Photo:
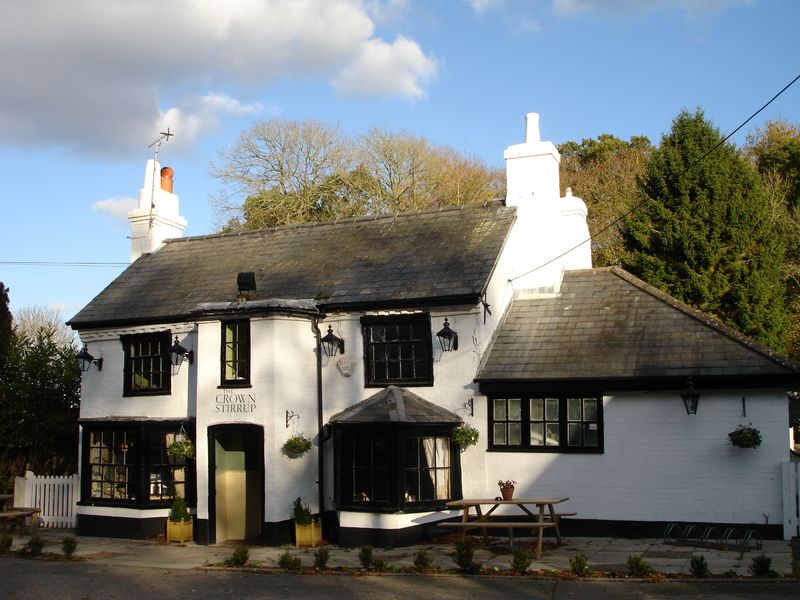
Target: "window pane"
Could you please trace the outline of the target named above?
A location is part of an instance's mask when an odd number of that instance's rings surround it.
[[[559,418],[559,400],[556,398],[547,398],[545,401],[545,416],[546,420],[551,421],[557,421]]]
[[[405,484],[405,502],[417,502],[419,499],[419,481],[420,473],[418,469],[406,469]]]
[[[510,422],[508,425],[509,445],[520,445],[522,441],[521,434],[521,423]]]
[[[581,399],[575,398],[569,398],[567,401],[567,417],[568,421],[581,421]]]
[[[544,420],[544,408],[543,399],[539,398],[535,398],[529,400],[530,406],[530,421],[540,421]]]
[[[583,431],[584,437],[583,442],[584,446],[593,447],[598,447],[598,428],[596,423],[585,423]]]
[[[406,443],[406,449],[405,466],[408,468],[419,468],[419,447],[418,438],[407,438]]]
[[[583,417],[584,421],[588,421],[597,422],[597,398],[583,398],[583,410],[584,412]]]
[[[494,444],[501,445],[507,445],[506,428],[505,423],[495,423],[493,429],[493,438]]]
[[[581,435],[582,425],[579,423],[568,423],[567,429],[568,435],[568,446],[581,446]]]
[[[493,419],[497,421],[505,421],[507,412],[506,411],[506,399],[493,399]]]
[[[521,420],[521,413],[522,403],[521,399],[508,399],[508,421],[517,421]]]
[[[546,423],[546,446],[558,446],[560,442],[559,426],[558,423]]]
[[[530,431],[531,445],[537,445],[539,446],[544,445],[544,427],[543,423],[530,423]]]

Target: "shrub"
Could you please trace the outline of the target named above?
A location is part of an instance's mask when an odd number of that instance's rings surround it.
[[[638,577],[645,577],[653,572],[653,570],[649,563],[640,555],[630,555],[627,559],[627,567],[632,575]]]
[[[468,539],[461,540],[458,540],[455,544],[455,551],[453,555],[453,558],[456,564],[465,572],[469,572],[472,567],[474,555],[474,547],[472,541]]]
[[[421,549],[414,555],[414,566],[417,571],[422,571],[431,567],[433,563],[433,557],[425,549]]]
[[[312,523],[313,518],[308,504],[303,505],[301,498],[297,497],[293,503],[293,511],[295,523],[299,525],[307,525]]]
[[[314,568],[317,570],[323,570],[327,569],[327,565],[329,558],[330,554],[328,548],[324,547],[320,547],[315,550],[313,555],[314,557]]]
[[[512,566],[512,570],[516,573],[523,575],[526,573],[531,564],[533,557],[531,551],[527,548],[521,547],[523,548],[515,548],[513,552]]]
[[[363,568],[367,569],[371,569],[374,565],[374,552],[372,547],[368,545],[360,546],[359,553],[359,561]]]
[[[287,549],[278,557],[278,567],[291,571],[299,571],[302,567],[302,563],[300,558]]]
[[[771,558],[766,556],[763,553],[752,558],[752,563],[748,569],[751,575],[755,577],[776,577],[777,573],[771,568]]]
[[[703,579],[708,577],[710,573],[707,562],[704,556],[700,555],[693,555],[690,559],[690,573],[696,578]]]
[[[9,551],[13,542],[13,537],[9,534],[5,534],[0,534],[0,553],[5,553]]]
[[[247,562],[249,558],[249,551],[247,547],[241,546],[237,546],[234,550],[229,558],[226,562],[227,565],[239,567],[244,566]]]
[[[71,536],[69,536],[62,539],[62,549],[63,553],[67,558],[72,557],[77,547],[78,543],[76,539]]]
[[[392,566],[384,560],[376,557],[373,561],[373,570],[380,573],[392,572],[396,571],[396,568]]]
[[[570,570],[573,574],[581,576],[589,575],[591,571],[587,557],[579,553],[569,560]]]
[[[182,522],[187,521],[191,518],[187,507],[184,498],[179,495],[176,495],[172,503],[168,519],[173,522]]]
[[[33,534],[26,545],[26,553],[32,556],[40,556],[42,552],[44,545],[44,540],[37,534]],[[28,549],[30,550],[28,553]]]

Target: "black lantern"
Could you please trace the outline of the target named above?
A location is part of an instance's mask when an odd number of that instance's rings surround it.
[[[440,342],[443,352],[455,351],[458,350],[458,334],[450,328],[447,317],[445,319],[443,328],[436,334]]]
[[[700,393],[695,388],[691,377],[688,377],[686,388],[685,388],[681,395],[683,401],[688,415],[696,414],[698,406]]]
[[[327,334],[320,340],[323,352],[328,357],[333,357],[337,352],[343,354],[344,354],[345,350],[344,340],[335,335],[332,331],[332,326],[329,325]]]
[[[84,372],[88,371],[91,365],[95,364],[100,372],[102,369],[103,359],[102,357],[95,359],[88,351],[87,344],[81,350],[76,356],[80,369]]]
[[[184,361],[188,360],[189,364],[193,364],[193,350],[188,350],[179,343],[177,335],[175,336],[174,343],[169,350],[172,365],[179,368]]]

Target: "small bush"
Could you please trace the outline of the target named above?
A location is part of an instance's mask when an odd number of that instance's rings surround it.
[[[589,575],[591,571],[587,557],[579,553],[569,560],[570,570],[573,574],[581,576]]]
[[[62,550],[64,555],[69,558],[73,556],[78,544],[77,540],[73,536],[69,536],[62,539]]]
[[[287,549],[278,557],[278,567],[291,571],[299,571],[302,567],[302,563],[300,558]]]
[[[380,573],[395,572],[397,569],[382,559],[376,557],[373,561],[372,566],[373,570]]]
[[[627,559],[627,566],[631,574],[636,577],[644,577],[652,573],[653,570],[649,563],[640,555],[630,555]]]
[[[375,560],[374,557],[374,551],[372,547],[368,545],[360,546],[359,553],[359,561],[363,568],[368,569],[373,568]]]
[[[458,540],[455,544],[455,551],[453,555],[453,558],[455,562],[463,571],[468,572],[473,562],[474,554],[474,547],[472,541],[468,539],[461,540]]]
[[[421,549],[414,555],[414,568],[419,571],[425,570],[431,567],[433,563],[433,557],[425,549]]]
[[[330,553],[327,547],[320,547],[315,550],[313,555],[314,559],[314,568],[317,570],[326,570],[329,559]]]
[[[227,559],[226,564],[230,566],[234,566],[239,567],[244,566],[247,562],[249,558],[249,551],[247,547],[243,546],[237,546],[234,550],[229,558]]]
[[[38,534],[34,534],[27,543],[25,548],[25,552],[31,556],[40,556],[42,552],[44,545],[44,541]]]
[[[10,549],[13,542],[13,537],[9,534],[5,534],[0,534],[0,553],[7,553]]]
[[[516,573],[523,575],[526,573],[531,564],[533,556],[529,548],[515,548],[513,552],[512,566],[512,570]]]
[[[751,575],[755,577],[776,577],[777,573],[771,568],[771,558],[766,556],[763,553],[752,558],[752,563],[748,569]]]
[[[707,578],[710,573],[707,562],[704,556],[700,555],[693,555],[690,559],[690,572],[695,578],[702,579]]]

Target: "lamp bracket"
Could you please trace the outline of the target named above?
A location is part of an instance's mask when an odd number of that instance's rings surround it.
[[[290,425],[290,424],[294,419],[298,419],[299,422],[300,414],[293,411],[286,410],[286,428],[288,429]]]
[[[464,407],[469,409],[469,413],[471,417],[474,417],[474,399],[471,397],[464,402]]]

